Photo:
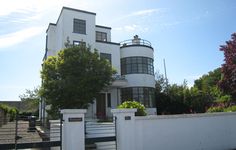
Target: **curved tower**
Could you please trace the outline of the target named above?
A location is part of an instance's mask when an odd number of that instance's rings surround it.
[[[147,108],[149,114],[154,114],[156,113],[154,95],[155,82],[154,73],[154,68],[153,64],[154,58],[153,52],[154,54],[154,50],[152,47],[150,42],[146,40],[139,38],[136,34],[133,39],[121,42],[120,48],[121,54],[120,52],[121,58],[121,75],[125,76],[128,82],[126,86],[121,88],[121,102],[131,99],[139,102],[143,104]]]

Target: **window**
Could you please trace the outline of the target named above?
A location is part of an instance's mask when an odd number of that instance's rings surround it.
[[[86,34],[86,21],[84,20],[78,19],[74,19],[73,30],[74,33]]]
[[[105,53],[100,53],[100,58],[102,58],[108,60],[110,63],[111,65],[111,54]]]
[[[149,108],[155,107],[154,92],[154,88],[148,87],[130,87],[128,88],[122,88],[121,91],[121,98],[122,102],[129,100],[132,100],[137,101],[141,103],[146,107]]]
[[[111,107],[111,94],[109,93],[107,93],[107,107]]]
[[[99,41],[105,41],[103,42],[107,41],[107,33],[103,32],[96,31],[96,40]]]
[[[122,58],[121,61],[121,75],[130,74],[135,74],[133,73],[142,74],[149,74],[154,75],[153,59],[152,58],[144,57],[125,57],[127,58]]]
[[[77,46],[81,45],[86,46],[86,42],[80,41],[73,41],[73,45],[76,46]]]

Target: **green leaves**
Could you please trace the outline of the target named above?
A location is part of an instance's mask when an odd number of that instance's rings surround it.
[[[130,109],[135,108],[137,108],[137,112],[134,114],[137,116],[146,116],[147,114],[145,110],[146,109],[145,106],[138,102],[134,101],[126,101],[124,102],[120,105],[117,107],[121,109],[124,108],[132,108]]]
[[[88,104],[92,102],[98,93],[102,91],[105,87],[109,86],[112,80],[112,76],[113,72],[111,65],[104,59],[100,59],[99,55],[95,49],[92,53],[89,47],[81,46],[70,46],[70,47],[60,51],[58,55],[49,57],[48,59],[44,61],[43,66],[41,73],[42,81],[41,94],[46,100],[47,104],[51,104],[51,111],[55,112],[59,109],[63,109],[68,108],[72,109],[75,108],[87,108]]]

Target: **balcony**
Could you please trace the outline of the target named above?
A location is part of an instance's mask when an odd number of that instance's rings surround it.
[[[127,79],[126,81],[125,76],[121,75],[113,75],[112,77],[114,80],[111,85],[111,87],[123,87],[127,85]]]
[[[139,38],[138,35],[135,35],[133,39],[131,39],[120,42],[120,47],[123,48],[121,47],[136,46],[140,46],[138,45],[143,46],[144,46],[152,48],[151,43],[149,41]]]

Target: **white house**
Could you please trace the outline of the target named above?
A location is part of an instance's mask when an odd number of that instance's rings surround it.
[[[150,114],[155,114],[156,110],[154,100],[154,89],[155,85],[153,61],[154,61],[153,53],[154,49],[152,48],[151,43],[145,40],[141,39],[136,35],[132,40],[127,40],[121,43],[111,42],[111,27],[96,25],[96,13],[76,9],[65,7],[63,7],[56,23],[50,23],[46,32],[46,50],[44,58],[45,59],[49,56],[56,55],[59,50],[65,48],[65,43],[68,38],[73,45],[83,44],[90,45],[92,49],[96,48],[98,51],[101,57],[108,59],[117,71],[117,75],[114,76],[115,80],[107,90],[101,91],[100,96],[95,99],[93,104],[91,104],[87,112],[87,117],[99,117],[110,116],[112,115],[110,111],[111,108],[116,108],[117,105],[128,99],[132,99],[140,102],[144,104]]]

